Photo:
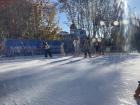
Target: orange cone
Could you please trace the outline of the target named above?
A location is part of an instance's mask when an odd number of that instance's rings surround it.
[[[136,98],[140,98],[140,81],[137,82],[139,83],[137,89],[135,91],[134,97]]]

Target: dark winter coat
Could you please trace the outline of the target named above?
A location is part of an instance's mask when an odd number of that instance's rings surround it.
[[[90,39],[86,38],[88,39],[85,39],[83,47],[84,47],[84,50],[90,50],[91,48],[91,44]]]
[[[50,47],[47,42],[46,42],[44,46],[44,48],[47,49],[45,50],[50,49]]]

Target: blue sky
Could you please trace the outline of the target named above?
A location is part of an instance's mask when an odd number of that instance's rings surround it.
[[[59,27],[63,30],[61,31],[65,31],[69,32],[69,30],[70,32],[69,27],[66,23],[68,22],[67,17],[65,13],[59,13],[58,15],[57,13],[56,19],[57,23],[59,20]],[[58,0],[49,0],[52,2],[58,2]]]
[[[56,17],[59,21],[59,25],[62,30],[65,31],[69,32],[69,26],[66,24],[68,21],[65,13],[59,13]],[[139,14],[140,17],[140,0],[127,0],[129,8],[131,8],[131,11],[137,13],[135,14]],[[53,1],[57,1],[55,0],[50,0]]]
[[[66,31],[69,32],[69,26],[65,23],[68,23],[67,17],[65,13],[59,13],[56,18],[59,20],[59,25],[62,30],[62,31]]]
[[[132,11],[137,13],[137,15],[138,13],[140,17],[140,0],[128,0],[128,5],[131,7]]]

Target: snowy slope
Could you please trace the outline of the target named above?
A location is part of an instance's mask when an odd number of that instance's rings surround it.
[[[137,81],[140,80],[140,55],[136,54],[117,54],[115,55],[109,55],[97,57],[94,57],[90,59],[84,59],[81,57],[74,58],[70,56],[66,57],[61,57],[63,58],[58,57],[51,59],[44,59],[40,58],[32,59],[21,59],[17,61],[16,59],[11,61],[4,61],[0,62],[0,105],[139,105],[133,97],[134,92],[137,86]]]

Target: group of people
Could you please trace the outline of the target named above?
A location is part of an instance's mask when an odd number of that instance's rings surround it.
[[[79,56],[81,50],[82,51],[84,52],[84,56],[86,59],[88,55],[90,58],[92,53],[93,53],[97,55],[105,54],[104,53],[104,51],[105,47],[103,39],[100,41],[97,40],[99,39],[95,39],[95,41],[92,41],[90,37],[83,38],[85,39],[81,42],[80,43],[80,38],[79,37],[73,41],[74,46],[75,50],[75,56]]]
[[[74,54],[75,57],[79,56],[81,53],[82,52],[84,52],[84,57],[87,58],[87,57],[91,58],[91,54],[93,53],[97,55],[104,54],[104,44],[102,39],[102,41],[98,41],[97,38],[93,43],[90,37],[87,37],[81,40],[80,39],[78,36],[77,38],[76,38],[73,40]],[[48,55],[51,59],[52,57],[51,48],[49,44],[48,44],[46,41],[44,45],[45,52],[45,56],[47,59]],[[60,47],[60,51],[62,56],[63,56],[67,55],[65,54],[64,43],[61,43]]]
[[[52,50],[54,53],[58,53],[60,50],[61,56],[65,56],[68,53],[74,53],[72,54],[76,57],[80,56],[81,53],[85,53],[84,54],[85,59],[88,55],[90,58],[92,54],[99,54],[104,53],[104,48],[105,48],[101,41],[98,41],[98,39],[94,40],[92,40],[92,38],[87,37],[83,38],[77,37],[76,38],[67,40],[64,40],[64,42],[59,41],[59,43],[54,44],[53,41],[48,41],[51,42],[53,46],[52,46],[48,43],[43,41],[43,43],[37,42],[40,44],[34,45],[34,41],[30,43],[29,42],[28,40],[23,43],[23,41],[22,40],[19,44],[19,41],[15,42],[10,41],[4,42],[0,41],[0,56],[9,56],[7,57],[16,56],[24,56],[42,54],[44,53],[46,58],[48,57],[52,57]],[[8,45],[7,44],[8,42],[13,43]]]

